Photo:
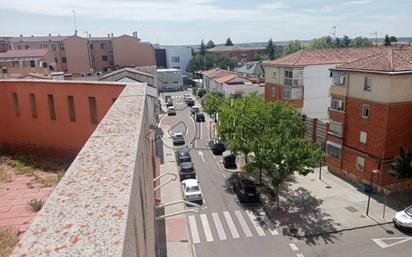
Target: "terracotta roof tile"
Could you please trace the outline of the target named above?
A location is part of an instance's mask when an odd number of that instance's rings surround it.
[[[10,50],[6,52],[2,53],[0,53],[0,58],[16,58],[35,57],[42,57],[46,55],[48,51],[47,49],[30,49],[26,50]]]

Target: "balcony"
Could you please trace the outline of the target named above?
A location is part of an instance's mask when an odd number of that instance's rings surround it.
[[[329,89],[329,93],[330,95],[343,96],[343,97],[347,96],[347,89],[345,85],[332,85]]]
[[[298,87],[303,86],[303,79],[297,78],[285,78],[284,80],[284,84],[285,86],[289,86]]]
[[[299,100],[303,99],[303,87],[283,87],[283,99],[288,100]]]

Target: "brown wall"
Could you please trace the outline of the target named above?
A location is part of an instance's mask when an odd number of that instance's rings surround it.
[[[145,43],[139,42],[139,39],[131,36],[124,35],[119,37],[112,39],[113,50],[114,62],[115,65],[120,67],[131,66],[145,66],[156,65],[155,51],[152,45]]]
[[[87,72],[91,69],[90,56],[88,49],[88,40],[77,36],[73,36],[63,40],[65,51],[65,55],[67,59],[67,70],[69,73],[76,74]]]
[[[93,63],[95,71],[102,71],[107,67],[111,65],[113,65],[113,48],[111,40],[112,39],[108,37],[106,40],[92,40],[93,45],[93,49],[91,51],[94,59]],[[106,48],[104,49],[100,47],[102,43],[106,44]],[[102,56],[107,56],[108,60],[107,61],[103,61]]]
[[[64,82],[42,81],[37,80],[35,81],[0,81],[0,101],[2,104],[0,111],[0,144],[5,144],[9,147],[36,149],[42,153],[67,157],[74,157],[83,146],[98,124],[92,124],[91,120],[88,97],[95,97],[97,108],[97,122],[100,122],[113,103],[113,99],[118,97],[118,96],[125,86],[121,85],[110,85],[80,82]],[[69,121],[69,109],[67,96],[73,96],[74,100],[76,121]],[[48,95],[54,95],[54,100],[56,116],[56,120],[51,119],[48,103]],[[34,94],[36,101],[37,118],[33,118],[29,97],[30,94]],[[19,105],[20,115],[16,115],[13,108],[12,93],[17,93]]]

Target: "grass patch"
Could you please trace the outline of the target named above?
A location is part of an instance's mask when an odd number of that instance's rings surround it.
[[[29,202],[29,205],[33,211],[37,212],[40,211],[43,206],[45,202],[45,201],[41,199],[35,199],[37,198],[33,199]]]
[[[55,174],[50,176],[44,177],[39,177],[38,182],[42,184],[45,187],[53,187],[57,185],[60,181],[64,175],[65,173],[65,171],[64,170],[60,170]]]
[[[27,175],[32,176],[35,170],[35,169],[27,163],[24,162],[24,161],[17,159],[11,159],[13,160],[9,160],[8,164],[15,168],[18,175]]]
[[[10,228],[0,228],[0,257],[8,257],[11,253],[16,244],[18,243],[19,239],[17,233],[17,231]]]
[[[0,166],[0,183],[6,183],[11,182],[11,177],[3,166]]]

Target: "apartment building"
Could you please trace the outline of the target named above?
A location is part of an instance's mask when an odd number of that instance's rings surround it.
[[[74,159],[67,171],[25,233],[20,236],[20,241],[11,256],[75,256],[128,257],[155,257],[156,226],[154,178],[158,175],[156,167],[153,130],[149,124],[150,118],[153,114],[149,108],[150,103],[148,88],[144,83],[35,80],[0,80],[0,125],[0,147],[2,151],[27,151],[31,153]]]
[[[332,82],[329,69],[336,67],[337,65],[353,61],[373,54],[380,51],[380,48],[341,48],[319,49],[304,49],[275,60],[263,62],[265,81],[265,101],[278,101],[296,106],[300,112],[308,117],[326,121],[328,118],[328,110],[330,103],[329,89]]]
[[[257,54],[265,54],[267,51],[266,47],[262,46],[263,47],[247,47],[236,45],[232,45],[234,46],[217,46],[213,48],[207,50],[207,52],[212,54],[219,55],[230,58],[234,58],[239,62],[245,63],[248,62],[254,61]]]
[[[50,33],[49,36],[11,37],[4,37],[0,38],[3,43],[7,42],[9,51],[14,50],[23,50],[43,49],[47,50],[52,60],[49,65],[53,71],[61,71],[75,75],[83,75],[89,73],[100,72],[104,72],[128,66],[143,66],[156,64],[155,52],[153,47],[150,43],[142,42],[138,37],[135,31],[132,36],[124,35],[115,38],[112,33],[105,37],[81,37],[76,35],[70,36],[52,36]]]
[[[343,64],[331,69],[333,81],[330,91],[331,101],[329,112],[330,120],[330,126],[328,134],[326,147],[327,153],[327,165],[330,171],[347,177],[357,182],[369,184],[372,179],[378,190],[388,189],[392,192],[407,188],[412,187],[412,179],[400,178],[391,167],[394,157],[399,155],[402,148],[408,150],[412,148],[412,48],[389,47],[380,49],[380,51],[361,59]]]

